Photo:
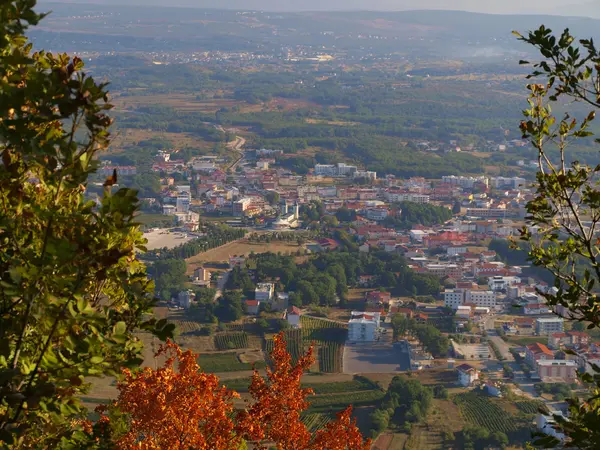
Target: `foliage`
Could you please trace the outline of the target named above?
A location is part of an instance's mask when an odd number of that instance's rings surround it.
[[[567,28],[557,37],[543,25],[525,36],[516,33],[520,40],[534,47],[544,59],[534,64],[529,78],[541,78],[543,82],[529,84],[529,109],[525,110],[521,128],[524,138],[528,138],[538,153],[538,168],[535,198],[528,203],[527,210],[531,227],[523,229],[520,237],[530,246],[529,257],[534,264],[551,272],[557,291],[543,294],[548,305],[563,308],[568,319],[590,322],[589,328],[599,327],[597,284],[600,280],[600,248],[596,237],[600,214],[600,197],[597,182],[600,166],[591,166],[575,161],[570,164],[569,152],[574,141],[583,141],[593,134],[590,128],[600,104],[600,53],[591,39],[576,40]],[[594,367],[596,374],[582,374],[581,380],[590,385],[589,400],[569,399],[569,418],[555,417],[557,430],[567,436],[567,445],[583,449],[599,448],[600,443],[599,418],[600,404],[600,368]],[[588,112],[582,115],[565,113],[560,119],[553,114],[552,106],[567,103],[573,108],[579,104],[588,108]],[[547,435],[536,443],[542,446],[554,447],[559,441]]]
[[[156,293],[159,297],[165,300],[170,300],[173,295],[175,295],[184,288],[184,283],[188,280],[185,274],[186,270],[186,261],[179,259],[165,259],[156,261],[148,267],[148,275],[153,279]]]
[[[233,399],[240,396],[221,385],[217,376],[200,371],[194,354],[190,351],[183,352],[176,344],[169,342],[159,350],[157,355],[166,354],[168,358],[162,367],[155,370],[147,367],[141,372],[124,371],[124,380],[118,384],[119,396],[113,406],[128,417],[128,429],[125,434],[111,437],[118,447],[124,449],[144,448],[149,449],[182,449],[186,448],[209,449],[238,449],[242,442],[241,436],[235,432],[236,426],[231,417],[234,410]],[[96,426],[104,431],[103,438],[105,438],[111,421],[109,415],[104,415]]]
[[[372,412],[370,417],[372,425],[371,435],[376,436],[387,428],[391,422],[397,425],[404,425],[407,423],[414,423],[418,422],[426,416],[429,410],[433,396],[432,390],[424,386],[416,379],[410,379],[400,376],[395,376],[392,381],[385,396],[376,410]]]
[[[43,17],[33,12],[34,0],[12,0],[0,4],[0,200],[2,211],[0,215],[0,358],[0,446],[18,448],[86,447],[89,443],[79,421],[87,412],[77,398],[89,390],[88,378],[112,375],[140,363],[142,344],[134,335],[135,329],[153,330],[163,338],[171,334],[173,326],[147,319],[153,303],[151,282],[147,279],[145,267],[136,259],[136,249],[143,250],[144,241],[135,221],[138,203],[135,192],[127,189],[111,190],[118,180],[113,176],[107,179],[98,203],[85,198],[88,179],[97,167],[96,156],[110,144],[108,129],[112,121],[105,113],[111,109],[105,84],[98,84],[84,73],[81,59],[63,54],[55,55],[42,51],[34,53],[24,34],[29,25],[36,25]]]
[[[547,394],[552,394],[555,401],[563,401],[568,398],[572,397],[573,393],[570,385],[563,383],[535,383],[534,387],[538,395]]]
[[[402,212],[399,218],[388,216],[383,222],[384,225],[404,229],[410,229],[415,225],[419,225],[430,226],[444,223],[452,218],[452,211],[446,207],[429,204],[422,204],[405,201],[398,204]]]
[[[225,291],[222,297],[217,300],[217,304],[213,313],[221,322],[230,322],[238,320],[243,316],[244,312],[241,293],[234,291]]]

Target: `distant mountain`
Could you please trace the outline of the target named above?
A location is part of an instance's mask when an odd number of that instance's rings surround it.
[[[573,15],[572,6],[564,7],[564,0],[513,0],[491,1],[469,0],[304,0],[300,2],[289,0],[62,0],[68,3],[127,5],[154,6],[168,6],[225,9],[278,11],[352,11],[361,10],[384,11],[398,11],[418,9],[460,10],[476,12],[506,14],[544,14],[553,13],[567,15]],[[588,0],[572,1],[577,9],[577,15],[590,15],[585,13],[586,8],[599,11],[595,4],[598,0],[589,3],[593,6],[578,5]],[[41,0],[42,4],[47,0]]]

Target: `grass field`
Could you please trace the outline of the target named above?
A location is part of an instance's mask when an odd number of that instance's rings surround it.
[[[187,259],[187,272],[192,273],[197,267],[202,265],[207,262],[228,262],[230,256],[238,255],[247,255],[252,252],[257,253],[261,253],[272,252],[276,253],[280,252],[283,254],[295,253],[300,247],[295,243],[280,242],[262,243],[250,243],[245,238],[210,250]]]
[[[535,343],[541,343],[547,345],[549,339],[545,336],[505,336],[503,339],[510,344],[517,345],[523,347]]]

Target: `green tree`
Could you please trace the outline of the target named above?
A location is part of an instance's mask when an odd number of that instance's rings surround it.
[[[0,209],[0,446],[15,448],[88,448],[93,445],[77,423],[88,414],[78,398],[90,389],[89,378],[116,374],[125,367],[136,367],[141,361],[142,342],[133,335],[139,329],[151,330],[163,337],[172,334],[172,325],[145,319],[153,304],[153,283],[148,280],[145,267],[136,259],[136,249],[143,249],[144,241],[134,219],[138,205],[136,192],[126,189],[113,190],[114,176],[106,180],[103,194],[98,203],[85,198],[87,181],[97,166],[96,157],[110,142],[108,130],[112,120],[105,114],[110,108],[105,84],[97,84],[82,71],[83,63],[80,59],[40,52],[34,53],[24,34],[30,25],[36,25],[42,17],[33,11],[34,0],[13,0],[0,5]]]
[[[591,39],[576,40],[567,29],[558,36],[542,26],[524,36],[516,33],[520,40],[533,46],[544,58],[533,65],[533,70],[529,78],[538,78],[541,82],[529,84],[529,109],[525,110],[521,128],[524,137],[530,140],[538,154],[538,169],[535,198],[527,204],[529,222],[536,228],[524,228],[520,236],[529,246],[529,258],[537,266],[545,268],[554,277],[557,290],[543,294],[549,306],[561,306],[567,319],[589,322],[590,329],[600,327],[598,292],[597,286],[600,281],[600,245],[597,239],[597,225],[600,221],[600,193],[597,182],[600,166],[591,167],[572,160],[569,151],[573,142],[583,140],[593,134],[590,128],[600,104],[600,53]],[[596,375],[584,374],[580,378],[591,387],[588,400],[569,399],[569,418],[555,417],[557,429],[566,436],[570,446],[582,449],[600,448],[600,368],[593,366]],[[560,118],[553,115],[552,105],[568,103],[573,107],[588,107],[586,114],[579,113],[575,116],[567,113]],[[556,438],[546,436],[536,441],[536,445],[552,448],[559,444]]]

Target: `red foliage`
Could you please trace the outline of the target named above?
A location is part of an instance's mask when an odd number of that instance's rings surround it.
[[[174,449],[223,450],[238,449],[244,440],[253,441],[258,447],[264,444],[274,445],[281,450],[365,450],[370,448],[370,440],[364,441],[351,415],[352,407],[338,414],[338,418],[312,436],[300,419],[300,414],[310,406],[307,398],[313,391],[301,387],[301,377],[314,361],[312,348],[293,366],[282,332],[275,339],[275,345],[272,355],[273,365],[264,379],[255,369],[249,390],[253,399],[245,410],[234,413],[233,400],[238,394],[223,387],[215,375],[202,372],[197,362],[197,356],[190,351],[183,351],[174,343],[168,342],[157,352],[169,356],[163,367],[156,370],[146,368],[138,372],[124,371],[125,379],[118,384],[119,396],[112,408],[128,416],[128,431],[117,438],[115,444],[122,449]],[[104,414],[100,421],[104,430],[110,423],[110,417]]]

